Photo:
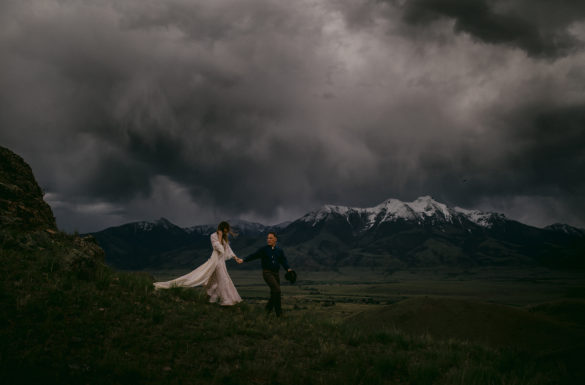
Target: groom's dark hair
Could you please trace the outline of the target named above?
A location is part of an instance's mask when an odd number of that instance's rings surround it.
[[[278,239],[278,238],[277,234],[273,231],[269,231],[268,234],[272,234],[274,237]]]

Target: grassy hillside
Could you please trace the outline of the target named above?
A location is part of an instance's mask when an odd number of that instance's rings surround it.
[[[479,342],[487,346],[500,347],[513,347],[529,349],[544,354],[566,350],[573,351],[578,348],[584,349],[584,333],[576,328],[569,328],[564,322],[560,322],[544,312],[529,311],[525,309],[489,303],[440,297],[423,297],[404,300],[397,304],[361,313],[350,318],[358,325],[373,328],[389,326],[414,334],[419,333],[428,333],[436,338],[464,340]],[[575,309],[572,314],[585,311],[585,302],[573,302]]]
[[[422,309],[426,304],[399,303],[347,320],[329,313],[327,307],[309,303],[299,306],[290,306],[281,320],[264,315],[261,303],[246,303],[226,308],[209,304],[200,289],[178,289],[156,292],[152,288],[153,278],[147,273],[117,273],[101,263],[98,256],[84,256],[78,245],[83,241],[76,237],[58,233],[48,236],[40,235],[27,247],[2,247],[0,251],[1,304],[0,311],[0,376],[6,384],[42,383],[51,384],[426,384],[573,384],[584,379],[583,370],[567,359],[568,350],[547,351],[546,357],[529,347],[487,344],[457,335],[435,336],[420,329],[408,329],[406,324],[377,321],[400,318],[401,314],[432,319],[439,309]],[[543,305],[535,310],[541,314],[574,314],[564,306]],[[462,311],[458,319],[464,324],[478,312]],[[498,317],[517,319],[516,314],[507,314],[504,308]],[[448,308],[463,310],[460,304],[441,303]],[[543,326],[536,334],[550,330]],[[520,321],[531,323],[531,317]]]

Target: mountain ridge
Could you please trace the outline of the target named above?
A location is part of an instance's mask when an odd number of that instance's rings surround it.
[[[458,206],[450,207],[433,199],[429,194],[418,198],[411,202],[405,202],[394,198],[390,198],[375,206],[363,208],[359,207],[329,204],[324,204],[318,209],[309,212],[295,220],[287,221],[274,225],[265,225],[261,223],[239,219],[228,219],[227,222],[234,228],[246,231],[254,230],[260,232],[270,229],[283,229],[294,222],[301,220],[307,222],[311,219],[321,219],[328,214],[342,214],[366,212],[371,216],[373,210],[385,207],[387,202],[392,202],[395,208],[397,203],[409,208],[412,215],[402,215],[397,211],[392,212],[391,219],[396,220],[402,219],[406,220],[432,218],[435,210],[413,210],[409,204],[424,202],[429,202],[441,207],[442,218],[452,220],[460,216],[480,226],[489,228],[498,220],[507,220],[517,222],[529,227],[557,232],[585,235],[585,229],[562,223],[555,223],[542,227],[533,226],[508,218],[502,213],[462,208]],[[142,226],[146,231],[160,225],[170,227],[179,228],[188,232],[196,232],[209,235],[215,230],[216,225],[207,223],[182,227],[173,223],[165,217],[161,217],[153,221],[135,221],[116,226],[111,226],[97,232],[128,225]],[[390,222],[386,216],[382,222]]]
[[[585,240],[585,231],[565,224],[557,224],[541,229],[509,219],[504,214],[446,206],[426,194],[409,203],[391,198],[373,207],[363,208],[335,205],[324,205],[281,227],[240,220],[231,220],[232,227],[240,234],[231,243],[238,255],[246,255],[264,244],[264,234],[271,230],[278,231],[280,244],[285,247],[293,265],[309,269],[335,269],[346,266],[392,269],[414,266],[435,266],[444,265],[466,267],[476,265],[513,265],[582,266]],[[216,229],[215,225],[198,225],[181,228],[162,218],[154,222],[138,222],[150,235],[135,235],[134,241],[123,228],[132,223],[92,233],[105,250],[109,261],[117,267],[131,269],[192,267],[204,261],[209,255],[209,235]]]

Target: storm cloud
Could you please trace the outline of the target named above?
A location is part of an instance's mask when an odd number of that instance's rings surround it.
[[[325,203],[370,207],[390,197],[409,201],[426,194],[448,204],[503,212],[511,217],[540,227],[557,221],[585,227],[585,184],[581,172],[585,165],[585,50],[585,6],[575,1],[349,1],[324,0],[289,2],[258,0],[222,0],[210,2],[189,0],[139,1],[24,0],[3,2],[0,6],[0,141],[30,162],[62,229],[91,231],[124,222],[165,217],[183,226],[235,217],[269,223],[291,220]]]
[[[585,16],[585,3],[574,0],[564,0],[553,2],[545,0],[475,0],[471,1],[461,0],[413,0],[405,3],[404,20],[412,24],[428,24],[442,18],[454,20],[454,31],[467,33],[481,41],[494,44],[504,44],[520,48],[531,56],[540,57],[555,57],[565,55],[582,47],[583,42],[571,34],[570,28],[572,24],[583,20]]]

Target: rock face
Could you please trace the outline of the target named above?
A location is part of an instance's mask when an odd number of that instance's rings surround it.
[[[50,206],[44,201],[42,192],[35,179],[31,168],[22,158],[4,147],[0,147],[0,228],[21,231],[31,231],[42,230],[57,231],[56,223]]]
[[[93,237],[81,237],[60,232],[57,228],[55,218],[49,205],[44,201],[42,192],[35,179],[31,168],[22,158],[6,148],[0,147],[0,252],[8,252],[12,255],[20,255],[31,252],[54,256],[59,265],[69,271],[74,271],[79,275],[88,278],[94,276],[98,266],[103,264],[105,257],[104,251],[99,247]]]

